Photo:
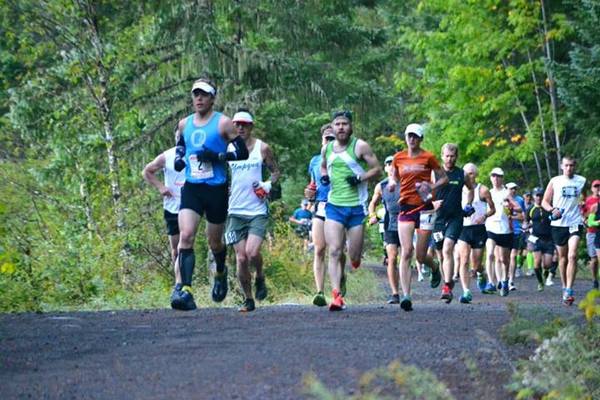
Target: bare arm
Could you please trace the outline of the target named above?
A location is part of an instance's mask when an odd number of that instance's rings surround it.
[[[369,220],[370,223],[372,224],[376,223],[377,218],[376,215],[376,208],[379,203],[380,203],[382,196],[382,192],[381,185],[379,182],[375,187],[373,195],[370,202],[368,206]],[[371,221],[375,218],[375,222]]]
[[[439,168],[439,169],[434,170],[435,178],[435,182],[431,187],[432,191],[448,183],[449,180],[447,175],[443,168]],[[471,196],[471,200],[472,202],[472,198]]]
[[[486,202],[488,206],[488,210],[485,216],[487,219],[496,213],[495,205],[492,199],[491,194],[488,188],[482,185],[480,188],[480,197],[484,199]]]
[[[157,188],[161,195],[169,197],[174,196],[165,185],[156,177],[156,173],[160,170],[164,168],[166,163],[166,159],[163,152],[152,161],[145,166],[142,172],[143,179],[152,185]]]
[[[321,150],[321,167],[320,169],[321,177],[328,176],[327,165],[326,155],[326,151],[327,145],[324,145]]]
[[[476,186],[476,185],[473,179],[472,179],[470,175],[466,174],[464,176],[464,186],[466,186],[468,190],[467,204],[471,205],[473,203],[474,199],[474,190]]]
[[[374,178],[378,177],[381,173],[381,167],[377,158],[370,147],[368,143],[362,140],[358,140],[356,147],[356,154],[358,158],[361,158],[366,161],[369,168],[361,177],[361,181],[365,181]]]

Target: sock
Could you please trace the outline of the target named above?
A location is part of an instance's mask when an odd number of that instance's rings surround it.
[[[193,249],[180,249],[179,254],[179,265],[182,282],[182,286],[191,286],[192,282],[192,278],[195,264],[195,255]]]
[[[528,269],[530,269],[530,270],[534,268],[534,257],[532,252],[528,252],[526,257],[526,261]]]
[[[216,266],[216,270],[218,273],[222,273],[225,269],[225,262],[227,249],[225,246],[222,251],[218,253],[217,253],[213,251],[213,255],[215,260]]]
[[[519,255],[516,256],[516,264],[517,268],[521,268],[523,263],[523,256],[519,254]]]
[[[539,283],[543,285],[544,284],[544,280],[542,274],[542,272],[540,268],[536,269],[534,269],[535,275]]]
[[[554,277],[556,275],[556,271],[558,267],[558,263],[557,261],[553,261],[551,266],[550,271]]]

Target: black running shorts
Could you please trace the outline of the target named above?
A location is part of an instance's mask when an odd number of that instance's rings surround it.
[[[180,233],[179,229],[178,220],[178,214],[174,214],[166,210],[164,210],[164,219],[166,224],[167,234],[170,236],[178,235]]]
[[[227,185],[223,185],[213,186],[202,183],[191,183],[186,181],[181,191],[181,201],[180,210],[187,209],[191,209],[201,216],[205,215],[207,221],[214,224],[221,224],[225,222],[227,216],[228,202],[228,189]]]
[[[489,239],[493,240],[496,244],[497,246],[505,248],[512,248],[513,234],[513,233],[502,234],[498,234],[488,231],[487,234]]]
[[[487,234],[484,223],[479,225],[464,226],[460,235],[459,240],[465,242],[470,245],[472,249],[480,249],[484,248],[487,238]]]
[[[569,227],[560,227],[552,226],[551,229],[552,239],[556,246],[565,246],[571,236],[581,236],[582,230],[583,232],[583,228],[580,224],[576,229],[572,229]]]

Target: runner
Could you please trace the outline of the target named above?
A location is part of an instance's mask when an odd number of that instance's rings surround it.
[[[531,225],[527,218],[528,214],[534,205],[532,194],[530,191],[526,191],[523,195],[524,203],[525,206],[524,211],[526,218],[524,222],[522,227],[523,231],[525,244],[525,248],[522,252],[521,255],[525,261],[526,271],[525,275],[530,276],[534,275],[534,246],[528,239],[531,232]]]
[[[445,143],[442,148],[442,155],[443,169],[448,178],[448,184],[443,186],[437,191],[435,203],[439,204],[436,214],[433,235],[437,253],[442,267],[444,282],[441,293],[441,299],[448,303],[452,302],[453,296],[452,290],[454,286],[454,255],[455,243],[459,239],[463,226],[463,214],[470,215],[475,211],[471,205],[474,197],[473,191],[474,187],[470,177],[466,175],[462,168],[456,167],[456,163],[458,156],[458,145],[451,143]],[[467,203],[463,209],[461,205],[463,186],[468,189]]]
[[[579,203],[586,180],[583,176],[575,175],[576,160],[570,157],[566,156],[562,158],[561,166],[563,174],[551,179],[544,194],[542,205],[544,209],[552,213],[552,237],[558,253],[560,274],[563,291],[563,304],[572,305],[574,301],[573,286],[577,271],[577,247],[579,243],[583,223],[583,219]]]
[[[517,202],[521,210],[520,212],[513,209],[510,217],[511,221],[511,227],[513,234],[513,238],[510,255],[509,270],[509,290],[512,291],[516,290],[515,279],[516,277],[520,277],[522,273],[522,258],[521,253],[526,247],[525,242],[525,238],[522,227],[525,216],[524,211],[526,208],[525,203],[523,198],[517,194],[518,184],[511,182],[506,185],[513,200]]]
[[[303,239],[303,250],[308,251],[310,241],[311,225],[311,221],[313,217],[313,214],[310,210],[310,202],[306,199],[302,199],[299,208],[297,208],[289,218],[289,220],[294,226],[294,231],[299,237]]]
[[[534,272],[538,282],[537,291],[543,291],[545,286],[543,273],[541,266],[544,270],[549,272],[552,264],[552,259],[555,249],[555,247],[552,241],[550,218],[551,214],[542,208],[542,204],[543,188],[535,188],[533,192],[534,196],[534,203],[527,215],[528,220],[532,226],[532,231],[529,236],[528,241],[533,244],[534,248],[533,254],[534,258]]]
[[[597,202],[590,208],[587,221],[588,226],[593,228],[600,229],[600,214],[599,210],[600,206],[600,202]],[[594,237],[594,245],[596,252],[596,257],[600,259],[600,233]],[[600,184],[600,181],[594,181],[593,186],[596,182]],[[598,289],[597,287],[594,289]]]
[[[248,160],[228,161],[231,169],[231,182],[225,240],[227,245],[233,245],[235,252],[238,279],[245,298],[239,312],[249,312],[255,309],[254,295],[258,301],[263,300],[267,297],[268,290],[266,285],[261,252],[261,246],[266,234],[268,219],[268,211],[267,200],[273,186],[279,179],[280,173],[271,149],[267,144],[253,135],[254,117],[247,109],[239,109],[232,120],[237,133],[244,141],[249,153]],[[270,172],[270,180],[263,182],[263,165],[267,167]],[[255,269],[255,294],[252,293],[252,275],[250,269],[251,264]],[[234,150],[231,144],[229,150]]]
[[[514,201],[508,189],[505,188],[503,183],[504,173],[501,168],[496,167],[491,172],[490,177],[492,185],[490,192],[495,209],[495,214],[489,217],[486,221],[486,228],[488,238],[486,242],[486,269],[488,276],[488,283],[485,289],[484,293],[488,294],[496,292],[496,282],[498,282],[498,288],[501,296],[507,296],[509,293],[508,274],[511,246],[512,248],[513,234],[511,231],[511,218],[514,213],[523,212],[519,204]]]
[[[321,167],[322,157],[320,153],[312,158],[309,164],[310,183],[305,189],[305,197],[309,200],[315,200],[314,212],[312,219],[312,238],[314,247],[313,266],[313,271],[317,292],[313,298],[313,304],[320,307],[328,305],[324,294],[325,260],[326,246],[324,233],[325,215],[325,208],[330,186],[321,184]],[[321,143],[322,147],[336,139],[330,122],[321,127],[320,131],[322,140]],[[340,257],[340,267],[342,271],[341,286],[342,297],[345,295],[345,275],[344,271],[345,261],[345,255],[343,252]]]
[[[474,189],[474,198],[472,204],[474,211],[473,215],[463,217],[463,228],[459,238],[457,246],[460,254],[460,278],[463,294],[460,298],[460,303],[469,304],[472,300],[472,294],[470,290],[470,283],[471,275],[467,269],[468,261],[470,260],[472,270],[476,271],[477,281],[479,289],[483,292],[486,286],[486,280],[482,263],[483,252],[487,237],[485,225],[485,220],[495,214],[496,210],[489,190],[485,185],[477,183]],[[471,163],[467,163],[463,168],[465,174],[469,177],[472,182],[476,182],[478,174],[478,170],[475,164]],[[462,197],[462,208],[464,209],[468,203],[469,189],[463,186]]]
[[[163,213],[166,225],[166,229],[170,246],[172,260],[175,276],[175,286],[171,301],[171,306],[177,309],[178,293],[182,287],[181,275],[177,264],[178,250],[177,248],[180,234],[178,222],[178,216],[181,198],[181,189],[185,182],[185,173],[175,171],[173,167],[176,153],[176,147],[172,147],[159,155],[152,161],[145,166],[142,173],[144,179],[156,188],[163,197]],[[164,175],[164,184],[155,176],[159,170],[162,170]],[[178,132],[176,129],[176,137]]]
[[[590,271],[592,275],[593,289],[599,289],[598,274],[598,258],[596,254],[598,249],[594,244],[596,236],[598,236],[598,228],[594,227],[588,225],[587,230],[586,237],[587,251],[590,258],[589,265]],[[600,180],[593,180],[591,187],[592,194],[585,199],[584,215],[587,219],[594,205],[600,203]]]
[[[375,210],[381,200],[385,208],[384,229],[384,244],[386,249],[387,259],[387,271],[388,281],[392,292],[387,301],[388,304],[399,304],[400,300],[398,291],[399,277],[397,266],[397,261],[399,241],[398,235],[397,222],[399,211],[399,203],[400,185],[396,185],[396,190],[392,192],[386,190],[391,172],[391,165],[393,160],[393,156],[388,156],[385,160],[385,164],[384,169],[388,177],[380,182],[375,186],[374,193],[368,208],[369,214],[369,222],[371,225],[378,223],[379,219]]]
[[[424,129],[420,124],[408,124],[405,130],[405,140],[407,144],[407,150],[396,153],[392,165],[392,170],[387,187],[389,191],[394,191],[398,182],[400,186],[400,211],[398,219],[398,230],[401,248],[400,271],[400,283],[404,294],[400,304],[404,311],[412,311],[410,262],[414,248],[412,242],[415,229],[417,229],[416,258],[418,263],[427,264],[431,271],[430,287],[435,288],[440,285],[441,277],[439,266],[435,264],[433,258],[427,254],[429,244],[431,236],[433,207],[432,203],[434,191],[448,182],[448,177],[433,154],[424,150],[420,146],[424,136]],[[433,171],[437,181],[431,185],[431,175]]]
[[[182,281],[182,289],[173,295],[179,294],[179,299],[175,299],[175,308],[183,310],[192,310],[196,308],[191,289],[192,279],[195,263],[194,242],[201,216],[206,218],[206,236],[216,264],[216,271],[211,295],[214,302],[221,302],[228,292],[226,258],[226,248],[222,240],[227,211],[228,195],[226,167],[226,161],[243,160],[248,158],[248,152],[244,140],[235,132],[231,119],[213,109],[217,89],[209,79],[199,79],[192,85],[191,96],[195,112],[180,121],[178,129],[181,134],[177,143],[176,156],[174,162],[174,169],[179,172],[185,168],[186,181],[182,189],[181,205],[178,220],[180,230],[179,253],[179,265]],[[234,151],[228,151],[229,141],[233,145]]]
[[[352,267],[356,269],[360,266],[364,236],[364,228],[363,223],[366,216],[366,201],[368,200],[367,181],[378,176],[381,171],[378,160],[367,143],[360,139],[352,138],[352,114],[348,111],[341,111],[333,114],[332,124],[336,140],[327,144],[322,150],[321,177],[322,184],[331,186],[326,207],[325,236],[326,243],[329,248],[329,271],[333,299],[329,307],[330,311],[338,311],[345,308],[345,304],[341,290],[342,271],[340,267],[340,258],[343,252],[345,236],[347,240],[348,253]],[[369,169],[365,171],[365,161]]]

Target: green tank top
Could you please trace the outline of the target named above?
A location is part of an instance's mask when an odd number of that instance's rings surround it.
[[[367,183],[363,182],[356,186],[352,186],[345,180],[348,177],[365,173],[365,162],[359,161],[355,153],[355,147],[357,142],[357,138],[352,138],[344,151],[337,153],[333,151],[334,142],[328,143],[326,150],[327,170],[330,178],[331,186],[328,197],[328,202],[337,206],[347,207],[364,206],[368,198]]]

